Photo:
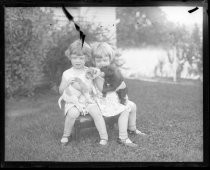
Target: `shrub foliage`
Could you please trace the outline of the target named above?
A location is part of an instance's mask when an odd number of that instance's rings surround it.
[[[52,39],[50,36],[50,31],[52,32],[53,28],[52,26],[54,21],[50,12],[44,12],[39,8],[6,8],[5,17],[5,89],[6,97],[11,97],[17,94],[32,95],[34,91],[35,86],[43,76],[43,72],[42,71],[47,52],[53,44]]]

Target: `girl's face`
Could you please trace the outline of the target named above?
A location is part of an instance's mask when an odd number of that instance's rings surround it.
[[[73,67],[77,69],[80,69],[84,67],[85,63],[86,60],[84,59],[86,58],[85,55],[82,55],[72,54],[70,60],[71,62]]]
[[[95,60],[95,64],[97,68],[99,68],[110,65],[110,60],[109,56],[102,56],[104,57],[99,58],[101,57],[96,57]]]

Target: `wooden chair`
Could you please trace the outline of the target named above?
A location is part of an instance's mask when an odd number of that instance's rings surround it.
[[[88,114],[84,116],[79,116],[76,120],[73,128],[72,135],[73,139],[77,141],[79,141],[80,136],[80,132],[85,129],[90,128],[95,128],[95,124],[92,117]],[[118,119],[120,114],[118,114],[118,115],[110,117],[104,117],[105,123],[106,123],[106,127],[108,127],[112,129],[114,128],[114,124],[118,122]],[[64,110],[64,104],[62,101],[62,110]]]

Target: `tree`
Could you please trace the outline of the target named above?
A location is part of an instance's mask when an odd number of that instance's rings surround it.
[[[202,75],[203,67],[202,54],[203,56],[202,51],[202,39],[200,30],[197,24],[195,24],[192,32],[191,39],[189,47],[189,49],[188,53],[187,58],[190,64],[192,65],[193,63],[196,64],[197,68],[197,70],[195,70],[196,73]]]
[[[156,7],[126,7],[128,8],[118,7],[117,10],[117,18],[120,22],[117,26],[117,43],[118,47],[122,48],[137,47],[154,46],[158,46],[162,48],[167,51],[168,55],[169,62],[171,63],[171,67],[173,74],[173,80],[177,82],[177,79],[180,75],[184,64],[187,60],[193,66],[192,71],[196,74],[202,74],[202,43],[201,34],[198,25],[195,25],[192,34],[187,29],[185,25],[178,25],[172,22],[168,21],[164,12],[160,8]],[[155,70],[161,69],[164,63],[160,60],[159,64]]]
[[[117,26],[117,41],[118,47],[138,47],[144,45],[159,45],[164,42],[165,42],[164,35],[166,34],[167,30],[167,22],[165,14],[160,8],[156,7],[138,7],[140,8],[132,7],[118,7],[116,11],[117,11],[117,17],[120,21],[118,25]]]
[[[168,28],[168,34],[167,43],[165,46],[165,48],[168,54],[168,58],[170,62],[172,65],[173,77],[173,81],[175,82],[177,81],[177,77],[179,77],[183,68],[183,66],[186,60],[186,51],[189,41],[189,33],[184,25],[174,25],[175,26]]]

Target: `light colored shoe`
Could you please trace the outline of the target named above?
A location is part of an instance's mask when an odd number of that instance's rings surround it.
[[[68,137],[62,137],[61,142],[61,143],[64,147],[68,142]]]
[[[107,145],[108,141],[109,140],[104,139],[101,139],[99,143],[101,145]]]
[[[129,130],[128,131],[129,134],[140,135],[141,135],[145,136],[146,134],[142,132],[137,129],[133,131]]]
[[[122,145],[133,147],[137,147],[138,145],[132,142],[129,138],[125,139],[122,139],[118,138],[117,141],[119,144],[124,144]]]

